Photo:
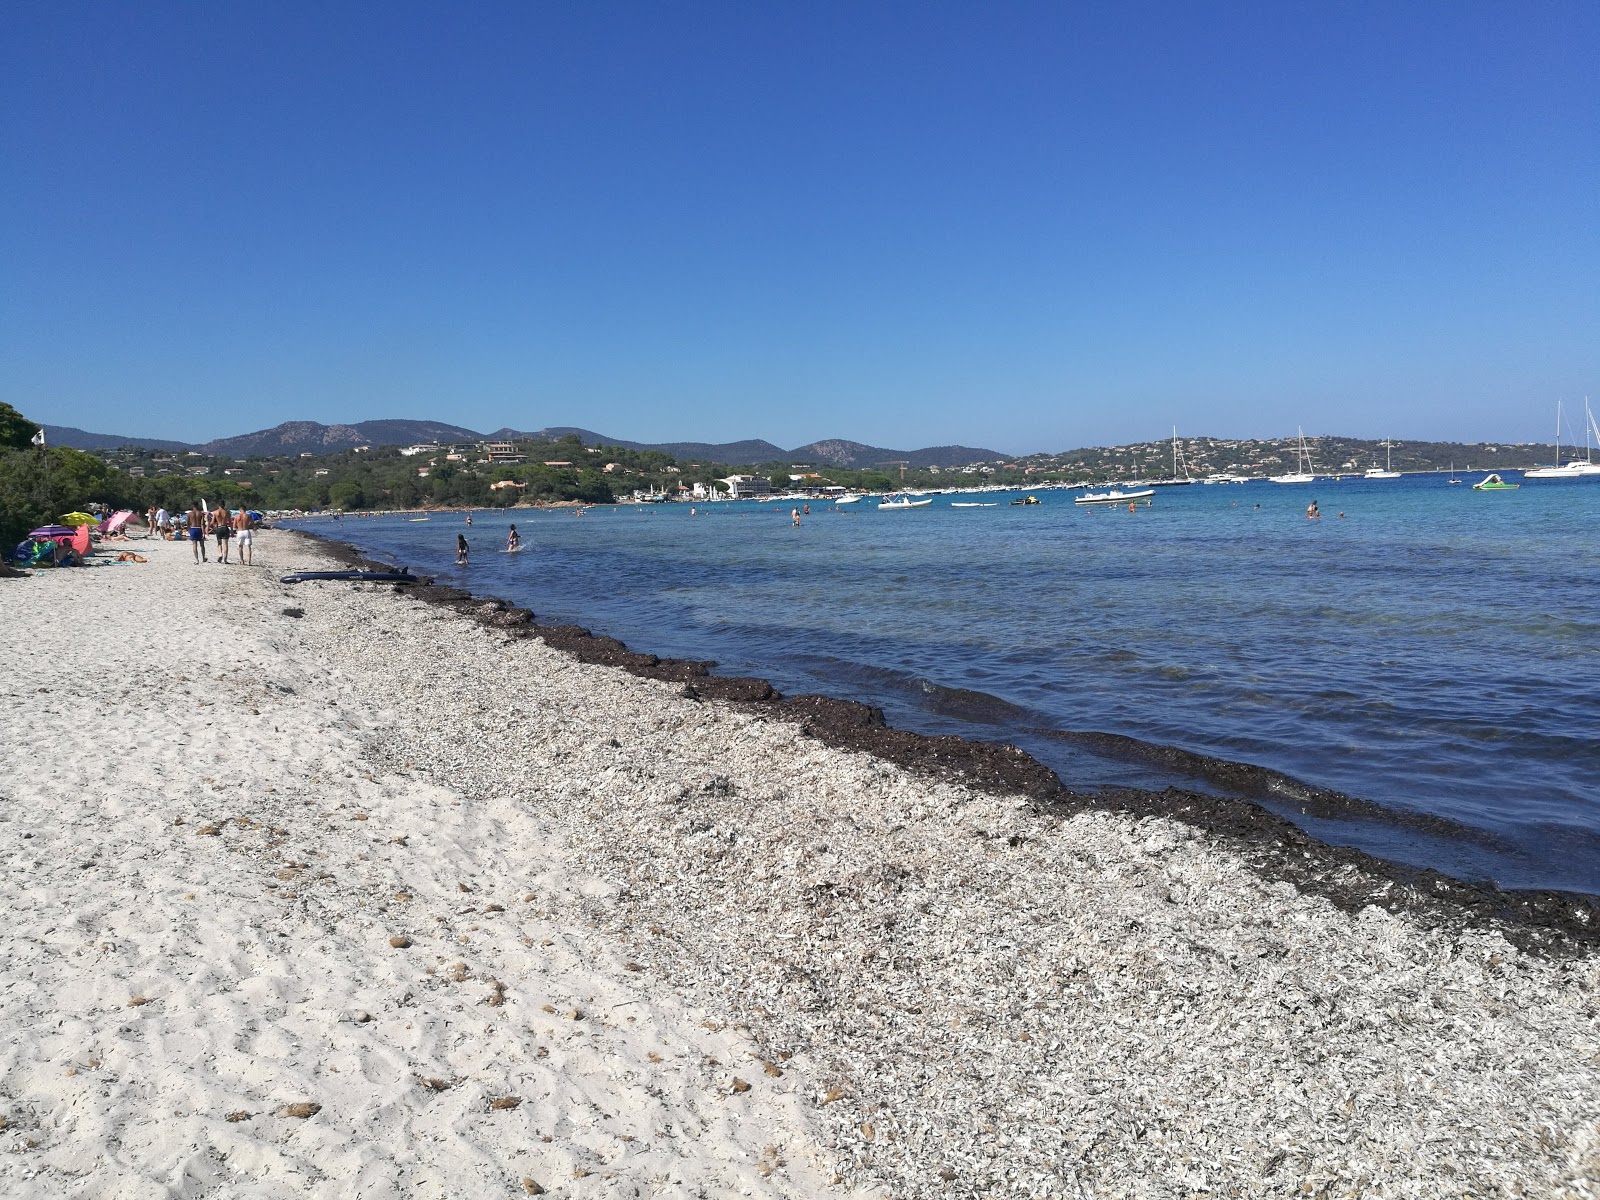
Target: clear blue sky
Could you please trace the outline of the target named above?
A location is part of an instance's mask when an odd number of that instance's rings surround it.
[[[1399,438],[1547,440],[1557,399],[1600,398],[1600,4],[1559,0],[1518,3],[813,3],[143,4],[16,0],[0,16],[0,397],[40,421],[198,441],[296,419],[437,418],[483,429],[571,424],[638,440],[769,438],[787,447],[835,435],[899,449],[954,441],[1021,453],[1190,433],[1240,437],[1322,432]]]

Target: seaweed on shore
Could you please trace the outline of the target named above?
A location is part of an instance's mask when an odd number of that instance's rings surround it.
[[[716,662],[660,658],[574,625],[541,625],[530,610],[430,581],[391,589],[395,595],[450,609],[513,637],[537,637],[581,662],[615,667],[644,678],[684,685],[684,699],[722,699],[798,724],[802,733],[835,748],[867,753],[919,775],[994,793],[1029,797],[1040,820],[1099,809],[1139,819],[1166,818],[1195,827],[1241,856],[1266,881],[1287,883],[1353,914],[1371,906],[1402,916],[1423,927],[1458,936],[1470,929],[1492,929],[1521,950],[1549,957],[1588,955],[1600,951],[1600,897],[1551,890],[1504,889],[1386,860],[1357,849],[1325,843],[1253,799],[1169,788],[1159,792],[1130,788],[1083,792],[1072,791],[1054,772],[1017,746],[950,735],[928,735],[891,728],[877,707],[818,695],[784,697],[764,679],[713,675]],[[1131,757],[1162,757],[1187,773],[1233,790],[1315,806],[1329,816],[1396,819],[1395,814],[1354,798],[1299,783],[1264,769],[1107,734],[1062,734],[1065,739],[1102,741],[1106,750]],[[375,566],[351,545],[316,539],[333,558],[363,569]],[[1412,814],[1418,827],[1459,837],[1455,822]]]

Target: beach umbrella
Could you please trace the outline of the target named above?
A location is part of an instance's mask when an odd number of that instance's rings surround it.
[[[73,527],[61,525],[47,525],[31,531],[28,536],[32,538],[51,538],[65,536],[72,536],[77,530]]]
[[[61,516],[62,523],[70,526],[93,525],[98,525],[99,518],[80,512],[73,512]]]

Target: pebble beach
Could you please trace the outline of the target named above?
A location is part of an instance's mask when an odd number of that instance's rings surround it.
[[[7,631],[1,782],[0,1191],[9,1196],[1136,1197],[1600,1197],[1600,960],[1590,942],[1533,943],[1512,927],[1339,902],[1205,827],[1159,815],[1067,806],[828,742],[766,706],[580,659],[496,603],[430,603],[404,586],[278,582],[284,571],[343,566],[338,553],[298,533],[261,532],[254,567],[194,564],[182,543],[133,542],[150,559],[0,581],[0,623]]]

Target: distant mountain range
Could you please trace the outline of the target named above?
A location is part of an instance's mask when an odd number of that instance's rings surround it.
[[[42,425],[47,444],[84,450],[109,449],[131,446],[160,450],[185,451],[196,448],[188,443],[158,439],[94,433],[75,428],[50,425]]]
[[[328,426],[315,422],[286,422],[272,428],[200,444],[90,432],[70,427],[44,425],[49,444],[87,450],[140,446],[149,449],[198,452],[220,458],[334,453],[362,446],[397,446],[437,442],[476,442],[486,440],[555,440],[572,434],[589,446],[607,445],[665,453],[676,459],[737,465],[770,462],[805,463],[857,468],[905,462],[908,467],[952,467],[1010,457],[994,450],[961,446],[941,446],[908,451],[877,447],[840,439],[822,440],[789,451],[761,438],[721,444],[693,442],[645,443],[610,437],[577,427],[553,427],[530,432],[503,428],[487,434],[440,422],[405,420],[381,420]]]

